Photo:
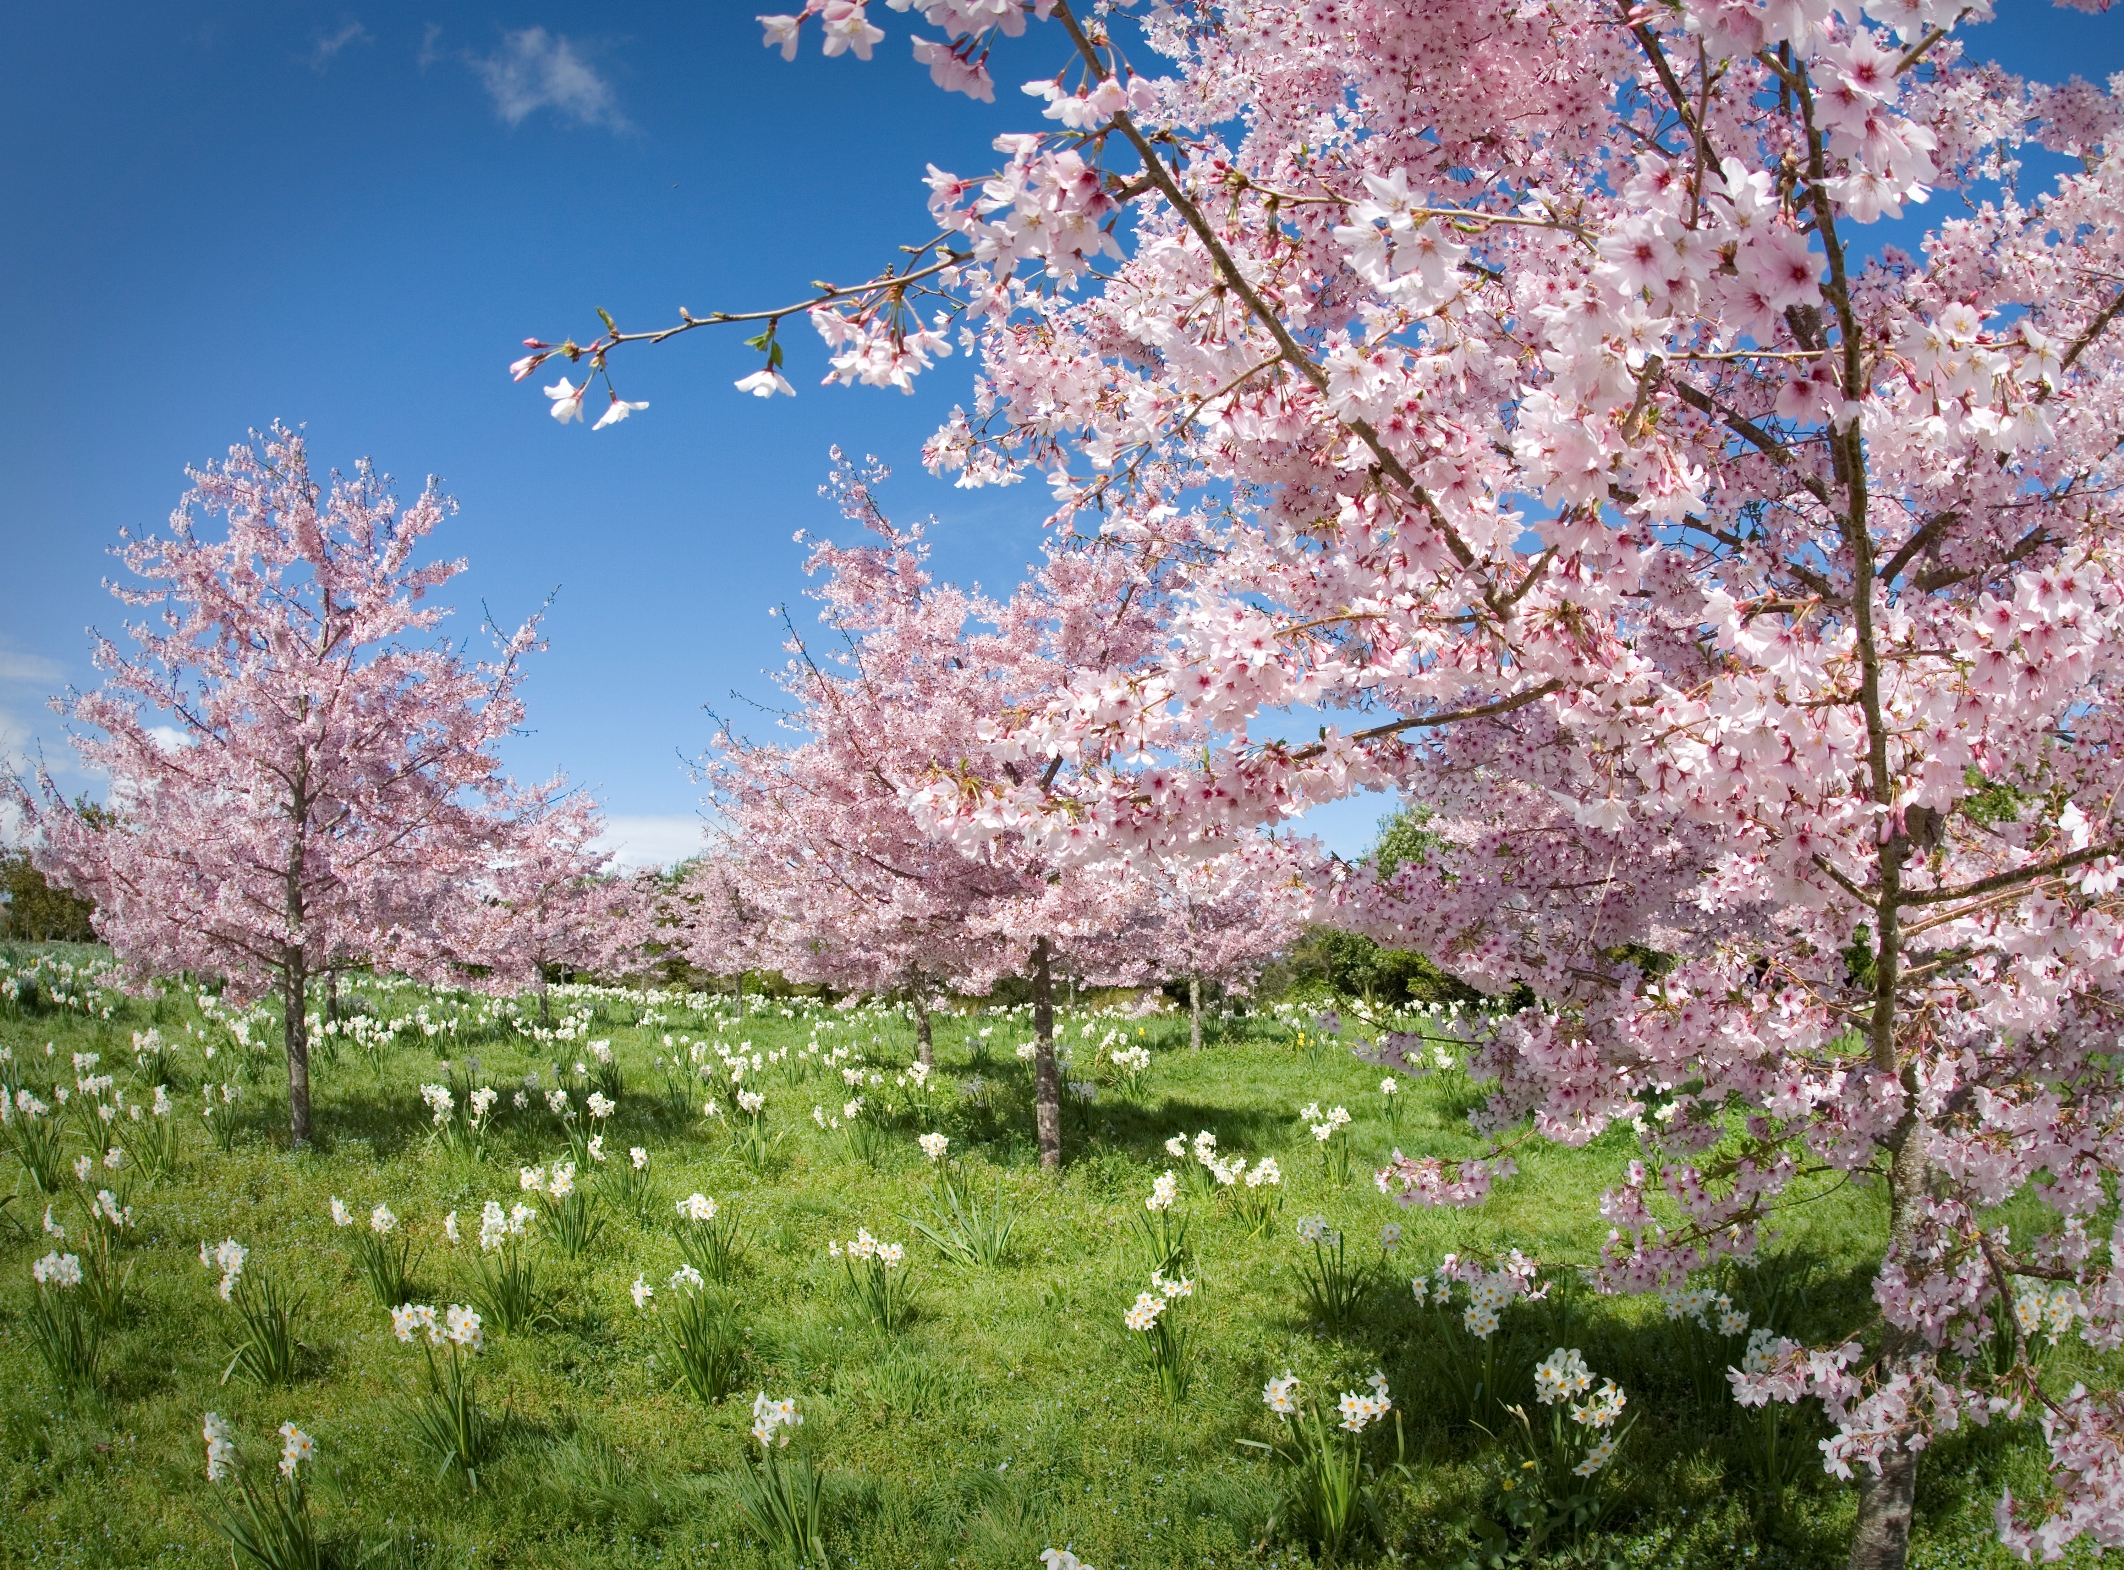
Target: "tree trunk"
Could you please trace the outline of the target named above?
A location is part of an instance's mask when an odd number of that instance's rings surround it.
[[[307,1146],[312,1130],[308,1047],[306,1023],[306,976],[300,950],[287,955],[283,970],[284,1040],[290,1080],[290,1130],[292,1143],[297,1147]]]
[[[327,970],[326,981],[326,1003],[325,1016],[330,1023],[337,1025],[340,1021],[339,992],[337,981],[337,968]]]
[[[550,1028],[550,1011],[549,986],[542,964],[539,970],[538,988],[539,1016],[541,1028]]]
[[[918,982],[913,990],[912,998],[916,1024],[917,1052],[918,1059],[923,1065],[934,1066],[934,1059],[931,1010],[925,986]]]
[[[1883,1458],[1880,1477],[1862,1471],[1857,1515],[1848,1570],[1903,1570],[1907,1558],[1919,1459],[1917,1452],[1898,1442]],[[1890,1245],[1899,1252],[1907,1252],[1916,1241],[1914,1235],[1930,1182],[1929,1160],[1915,1115],[1906,1114],[1889,1175]],[[1922,1335],[1890,1324],[1885,1329],[1878,1374],[1884,1383],[1900,1374],[1922,1378],[1932,1357]]]
[[[1201,983],[1199,975],[1189,975],[1190,1032],[1189,1043],[1191,1050],[1200,1050],[1203,1044],[1202,1033],[1202,1006]]]
[[[1034,941],[1032,957],[1032,988],[1035,1037],[1035,1113],[1040,1165],[1043,1169],[1058,1170],[1061,1163],[1060,1077],[1054,1042],[1051,957],[1051,945],[1045,936]]]

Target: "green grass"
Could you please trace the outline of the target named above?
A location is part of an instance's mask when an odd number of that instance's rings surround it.
[[[1186,1051],[1184,1018],[1143,1024],[1156,1056],[1141,1093],[1065,1108],[1068,1165],[1057,1179],[1036,1170],[1023,1015],[939,1019],[933,1116],[897,1111],[892,1075],[912,1059],[911,1029],[895,1014],[768,1010],[719,1033],[767,1053],[812,1039],[859,1047],[886,1082],[861,1089],[885,1130],[873,1161],[810,1116],[853,1095],[836,1071],[763,1071],[771,1152],[757,1171],[694,1096],[681,1106],[655,1065],[666,1035],[716,1039],[715,1017],[664,999],[646,1028],[639,997],[555,998],[556,1012],[590,1009],[586,1039],[610,1041],[624,1087],[604,1141],[615,1162],[645,1146],[653,1194],[638,1215],[598,1197],[602,1229],[572,1260],[533,1231],[525,1247],[550,1302],[534,1329],[489,1333],[476,1363],[477,1400],[502,1433],[475,1491],[420,1446],[411,1407],[428,1388],[425,1359],[396,1341],[327,1206],[338,1195],[361,1221],[382,1201],[411,1229],[415,1289],[436,1307],[469,1300],[481,1203],[518,1201],[517,1167],[569,1157],[544,1104],[508,1106],[526,1071],[593,1062],[582,1039],[533,1047],[465,1001],[398,988],[350,992],[349,1007],[369,1016],[461,1016],[460,1029],[319,1053],[314,1148],[289,1152],[275,1029],[249,1054],[177,990],[150,1001],[63,985],[81,1004],[0,995],[0,1035],[14,1083],[72,1082],[71,1052],[96,1051],[132,1103],[133,1033],[152,1027],[175,1046],[172,1095],[186,1129],[176,1176],[131,1182],[130,1303],[105,1343],[98,1390],[56,1391],[27,1337],[31,1262],[51,1247],[25,1176],[0,1225],[0,1560],[37,1566],[224,1563],[198,1429],[203,1410],[222,1412],[263,1477],[289,1420],[318,1441],[308,1499],[337,1563],[421,1567],[770,1562],[738,1499],[754,1391],[798,1401],[802,1445],[824,1477],[824,1535],[835,1562],[884,1567],[1031,1567],[1042,1547],[1068,1545],[1099,1570],[1305,1562],[1301,1546],[1268,1535],[1285,1475],[1257,1444],[1281,1437],[1260,1390],[1288,1369],[1326,1400],[1384,1369],[1401,1419],[1365,1436],[1390,1552],[1405,1562],[1449,1564],[1467,1549],[1460,1523],[1496,1509],[1518,1454],[1453,1415],[1438,1360],[1461,1353],[1407,1289],[1443,1256],[1519,1248],[1555,1267],[1589,1263],[1603,1234],[1594,1202],[1635,1148],[1626,1129],[1577,1151],[1531,1144],[1488,1206],[1469,1212],[1400,1211],[1368,1182],[1389,1149],[1472,1155],[1465,1089],[1444,1076],[1409,1086],[1398,1132],[1384,1119],[1376,1070],[1266,1019],[1236,1022],[1209,1051]],[[1529,1363],[1563,1338],[1627,1391],[1636,1423],[1617,1464],[1602,1553],[1627,1565],[1797,1567],[1840,1563],[1854,1496],[1809,1463],[1785,1515],[1769,1520],[1747,1488],[1734,1406],[1657,1304],[1561,1292],[1506,1313]],[[1224,1152],[1279,1159],[1284,1208],[1257,1236],[1219,1199],[1184,1181],[1195,1363],[1184,1400],[1169,1406],[1132,1352],[1120,1316],[1147,1283],[1136,1225],[1172,1134],[1209,1128]],[[720,1300],[741,1327],[745,1361],[734,1392],[706,1405],[680,1380],[659,1315],[672,1298],[674,1201],[698,1189],[736,1218],[742,1262]],[[2040,1494],[2042,1448],[2029,1424],[1953,1437],[1924,1459],[1915,1565],[2004,1565],[1988,1524],[1999,1487]],[[1882,1213],[1867,1193],[1846,1190],[1800,1211],[1772,1251],[1805,1291],[1777,1328],[1819,1338],[1862,1327]],[[292,1384],[220,1383],[235,1317],[198,1261],[200,1243],[235,1236],[299,1307]],[[1337,1328],[1307,1316],[1297,1219],[1317,1213],[1346,1233],[1351,1260],[1377,1260],[1383,1223],[1406,1229],[1377,1293]],[[934,1175],[915,1134],[946,1132],[972,1198],[1016,1212],[1003,1264],[949,1264],[913,1225],[939,1227]],[[861,1229],[908,1247],[909,1319],[890,1333],[868,1323],[828,1245]],[[477,1152],[436,1141],[416,1086],[464,1074],[471,1056],[503,1098]],[[1331,1183],[1296,1110],[1315,1099],[1355,1113],[1350,1183]],[[199,1082],[243,1083],[228,1154],[198,1124]],[[659,1289],[654,1312],[637,1311],[628,1293],[638,1274]],[[2055,1355],[2061,1384],[2091,1360],[2073,1345]],[[79,1206],[63,1195],[54,1212],[74,1236]],[[466,1241],[453,1249],[440,1230],[454,1208]]]

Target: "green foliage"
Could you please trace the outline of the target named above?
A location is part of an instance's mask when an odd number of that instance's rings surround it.
[[[136,1160],[143,1176],[151,1183],[171,1182],[179,1175],[183,1161],[183,1144],[181,1126],[173,1113],[145,1118],[133,1127],[128,1151]]]
[[[1008,1202],[1001,1178],[997,1179],[992,1201],[985,1208],[962,1174],[949,1166],[938,1167],[934,1203],[937,1226],[931,1226],[919,1220],[912,1221],[913,1230],[948,1260],[965,1268],[994,1268],[1005,1263],[1018,1217]]]
[[[259,1268],[239,1277],[228,1300],[237,1323],[226,1332],[232,1355],[221,1377],[223,1385],[239,1371],[254,1386],[290,1385],[299,1377],[302,1349],[293,1329],[293,1319],[306,1294],[299,1294],[291,1301],[270,1274]]]
[[[26,849],[0,849],[0,890],[5,892],[5,905],[0,907],[0,934],[19,941],[82,943],[95,942],[93,902],[63,887],[53,885],[34,866]]]
[[[1418,1003],[1478,999],[1480,994],[1456,981],[1419,953],[1385,948],[1363,935],[1317,925],[1308,928],[1283,961],[1281,978],[1287,992],[1311,993],[1358,1000],[1377,1008],[1396,1008]]]
[[[701,1402],[713,1404],[737,1387],[746,1355],[745,1337],[736,1316],[709,1291],[675,1285],[665,1293],[662,1308],[670,1353],[678,1372],[677,1379]]]
[[[1154,1211],[1141,1211],[1133,1216],[1140,1260],[1146,1272],[1152,1274],[1170,1274],[1178,1271],[1189,1261],[1188,1220],[1175,1214],[1171,1207]]]
[[[510,1236],[494,1251],[482,1253],[477,1259],[475,1278],[467,1292],[486,1323],[506,1333],[520,1333],[552,1318],[546,1295],[541,1288],[536,1260],[524,1247],[521,1237]]]
[[[873,1242],[863,1233],[857,1241],[838,1247],[848,1297],[873,1325],[889,1332],[904,1323],[910,1311],[907,1270],[903,1245]]]
[[[744,1248],[736,1216],[725,1206],[705,1220],[690,1220],[682,1214],[673,1232],[685,1262],[709,1280],[721,1285],[730,1285],[743,1267]]]
[[[591,1193],[585,1188],[576,1187],[557,1199],[548,1195],[545,1202],[546,1232],[564,1258],[575,1259],[586,1253],[604,1229],[605,1219],[596,1212]]]
[[[228,1545],[235,1570],[323,1570],[329,1562],[322,1549],[298,1468],[294,1476],[276,1477],[262,1489],[242,1472],[234,1483],[242,1506],[240,1510],[218,1499],[211,1518]]]
[[[636,1165],[629,1156],[612,1156],[600,1170],[601,1187],[614,1209],[638,1222],[645,1220],[652,1210],[655,1196],[648,1164]]]
[[[1149,1322],[1128,1327],[1130,1348],[1168,1405],[1184,1399],[1192,1382],[1196,1362],[1193,1330],[1189,1321],[1192,1304],[1192,1283],[1169,1283],[1161,1276],[1152,1276],[1153,1293],[1143,1296],[1164,1305],[1142,1317]],[[1139,1299],[1138,1313],[1142,1313],[1143,1299]]]
[[[1347,1326],[1377,1289],[1382,1271],[1370,1261],[1352,1262],[1348,1256],[1346,1235],[1316,1217],[1300,1223],[1300,1238],[1310,1246],[1310,1259],[1301,1255],[1297,1268],[1301,1293],[1311,1316],[1328,1327]]]
[[[400,1228],[382,1235],[358,1223],[349,1233],[349,1250],[354,1271],[368,1286],[372,1297],[379,1307],[390,1309],[406,1302],[413,1296],[412,1279],[414,1242],[409,1231]]]
[[[1427,827],[1432,815],[1427,809],[1412,805],[1380,820],[1378,836],[1371,853],[1379,878],[1390,881],[1404,862],[1423,862],[1438,839]]]
[[[792,1570],[824,1570],[829,1563],[823,1543],[821,1478],[807,1453],[800,1449],[791,1456],[769,1445],[756,1460],[749,1449],[743,1457],[741,1471],[732,1477],[733,1495],[746,1522],[768,1543],[775,1562]]]
[[[432,1346],[426,1346],[428,1379],[427,1389],[407,1406],[407,1414],[418,1444],[435,1462],[438,1479],[458,1471],[471,1491],[478,1491],[480,1471],[500,1452],[502,1426],[479,1407],[470,1353],[451,1343],[444,1358],[438,1359]]]
[[[1518,1566],[1605,1567],[1621,1565],[1601,1530],[1618,1502],[1605,1468],[1585,1474],[1595,1443],[1618,1447],[1630,1424],[1620,1423],[1612,1437],[1575,1423],[1567,1417],[1568,1403],[1560,1401],[1548,1407],[1537,1422],[1520,1403],[1508,1407],[1519,1449],[1517,1466],[1502,1458],[1497,1464],[1496,1497],[1492,1516],[1476,1516],[1471,1524],[1480,1545],[1455,1570],[1501,1570]]]
[[[0,1137],[16,1157],[33,1190],[43,1195],[59,1195],[70,1186],[72,1177],[63,1154],[65,1129],[62,1119],[47,1113],[40,1116],[18,1111],[5,1125],[0,1125]]]
[[[1314,1550],[1323,1563],[1334,1564],[1364,1544],[1384,1543],[1389,1532],[1379,1500],[1379,1475],[1368,1456],[1361,1430],[1352,1432],[1342,1423],[1331,1423],[1318,1400],[1308,1400],[1282,1415],[1282,1434],[1271,1443],[1241,1439],[1240,1445],[1270,1455],[1282,1464],[1283,1478],[1278,1502],[1268,1524],[1271,1535],[1287,1538]]]
[[[103,1346],[103,1324],[82,1287],[39,1283],[24,1315],[32,1342],[55,1383],[63,1390],[82,1391],[94,1388]]]

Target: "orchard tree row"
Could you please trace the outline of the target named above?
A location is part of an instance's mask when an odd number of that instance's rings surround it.
[[[824,619],[855,651],[848,676],[830,675],[792,633],[785,681],[803,743],[763,747],[725,733],[709,759],[713,841],[672,876],[621,874],[597,843],[604,824],[592,798],[559,779],[524,788],[503,771],[497,747],[524,716],[516,690],[524,657],[541,646],[536,620],[495,637],[492,657],[474,660],[444,636],[432,594],[465,564],[414,562],[448,505],[431,489],[402,509],[370,467],[316,484],[301,435],[281,428],[194,477],[166,537],[130,541],[118,552],[136,584],[114,590],[145,617],[95,646],[103,687],[65,701],[83,767],[110,781],[105,806],[66,802],[48,775],[12,787],[45,873],[93,902],[95,928],[138,982],[179,972],[218,978],[239,997],[281,998],[293,1140],[311,1138],[308,1025],[312,993],[357,968],[518,993],[566,969],[622,977],[675,959],[714,976],[773,969],[791,981],[909,1002],[928,1058],[929,1010],[944,992],[987,993],[1002,976],[1029,977],[1037,1010],[1041,1160],[1060,1164],[1060,1093],[1050,990],[1057,970],[1096,984],[1188,983],[1197,1045],[1204,986],[1242,990],[1295,934],[1312,903],[1297,850],[1269,839],[1205,859],[1145,858],[1134,865],[1054,857],[1039,846],[964,845],[919,823],[907,801],[975,742],[1109,658],[1116,585],[1064,551],[1004,604],[931,581],[916,537],[894,532],[847,469],[835,477],[850,513],[879,531],[882,544],[813,553]]]

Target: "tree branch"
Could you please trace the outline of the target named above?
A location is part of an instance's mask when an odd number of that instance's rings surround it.
[[[1560,689],[1564,684],[1560,678],[1552,678],[1533,688],[1481,705],[1440,714],[1402,719],[1392,723],[1354,733],[1346,739],[1354,743],[1361,743],[1396,735],[1409,729],[1435,727],[1466,720],[1495,716],[1526,706]],[[1290,754],[1290,762],[1305,762],[1324,754],[1327,749],[1325,743],[1315,742]]]

